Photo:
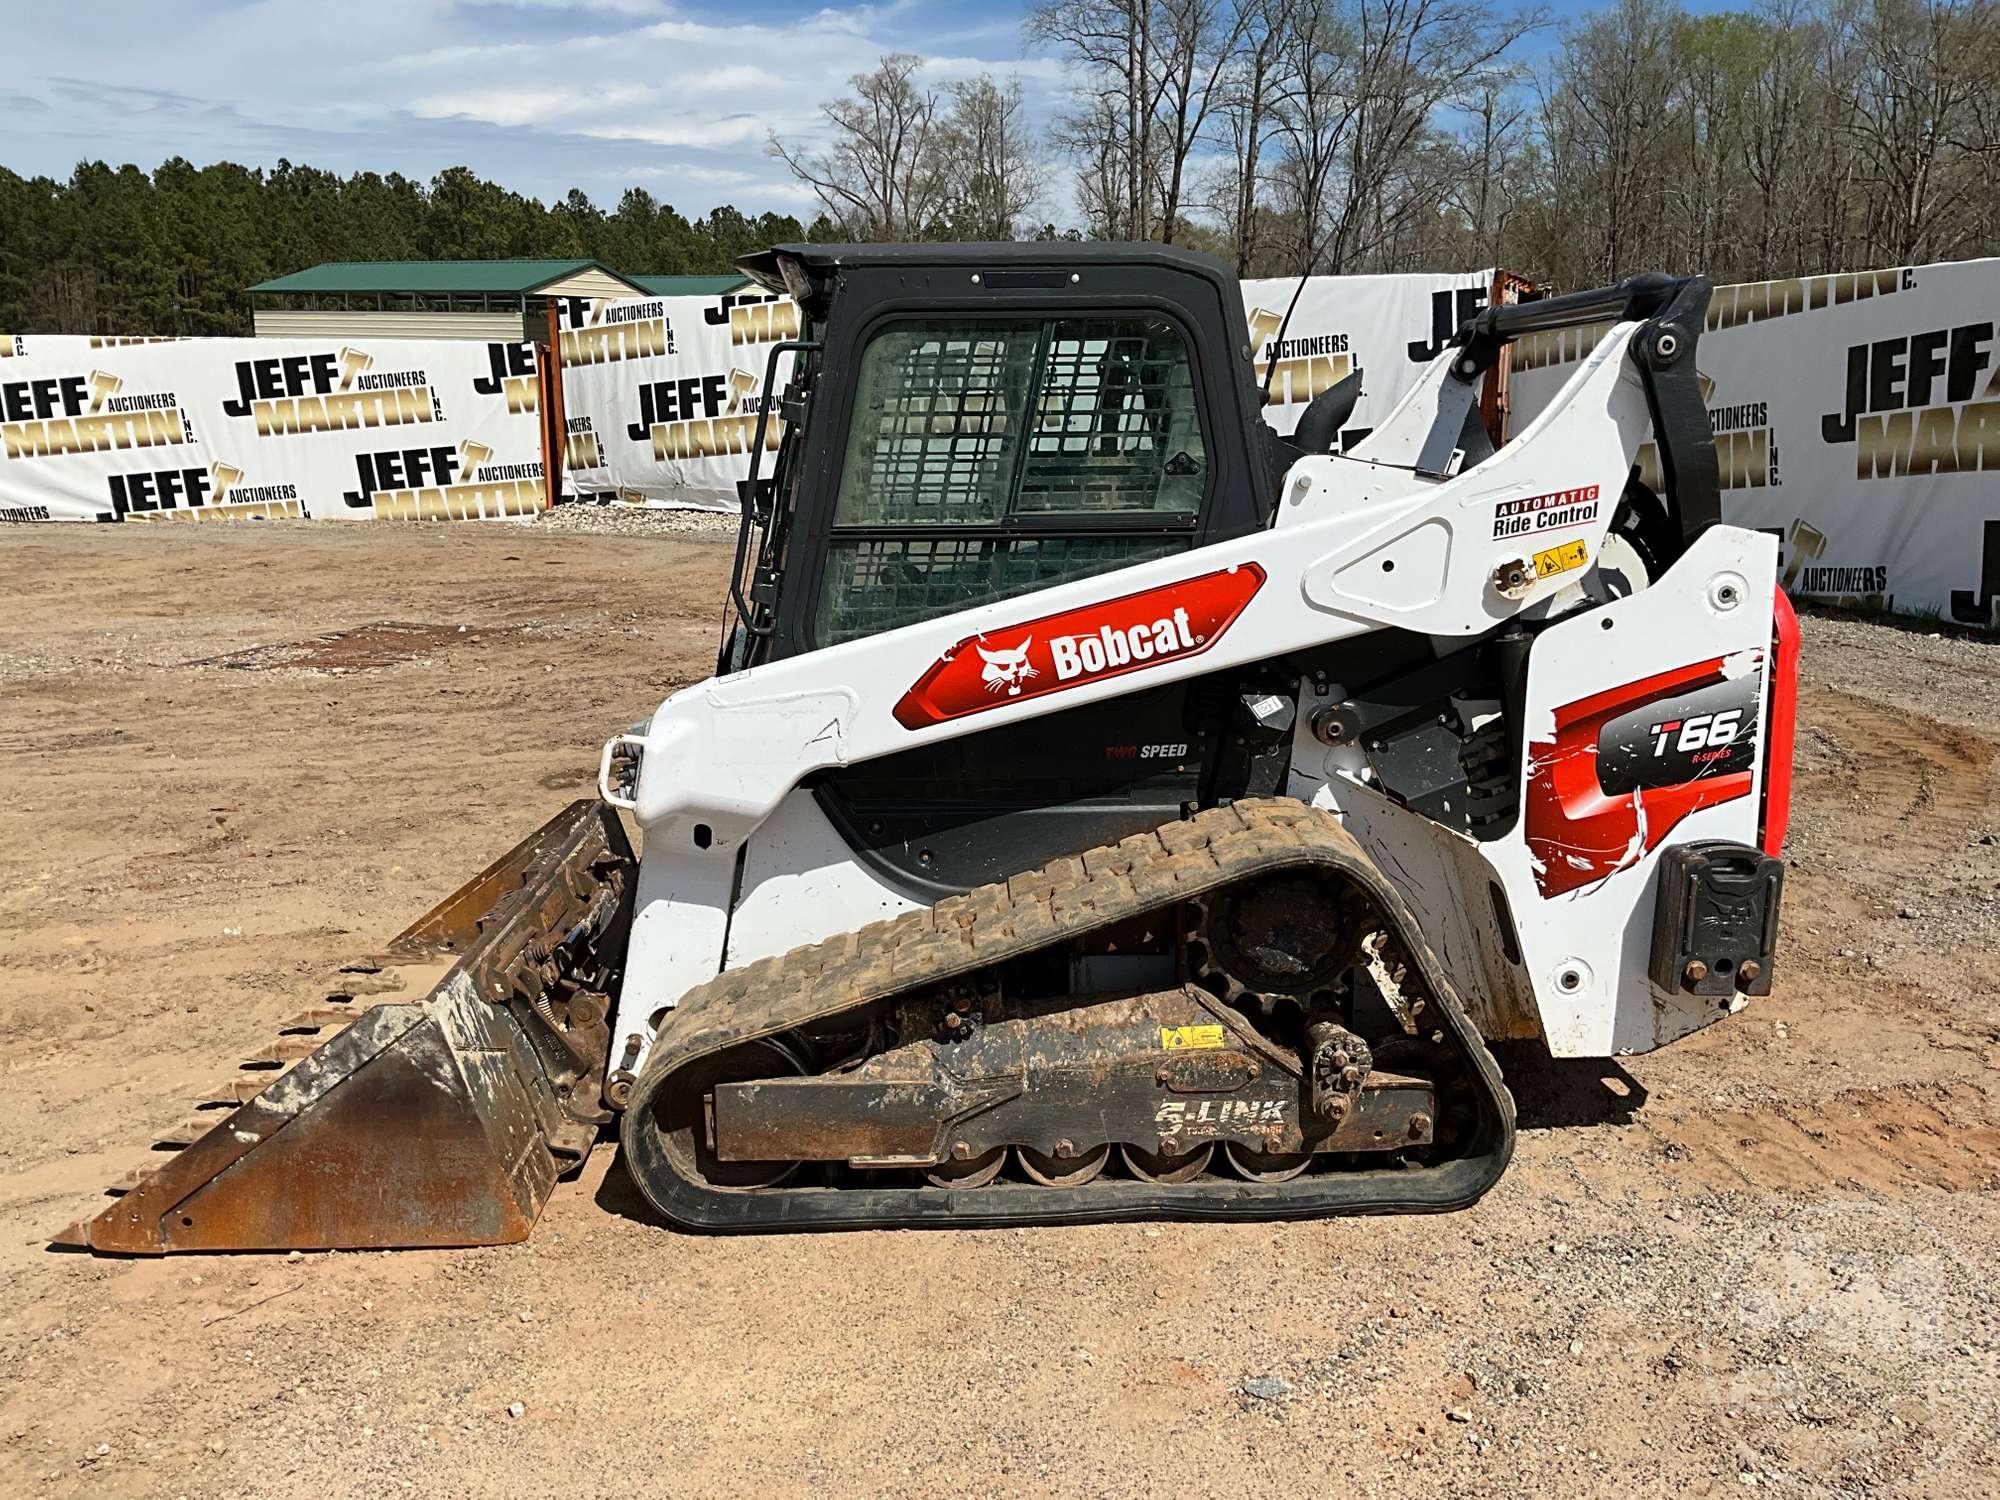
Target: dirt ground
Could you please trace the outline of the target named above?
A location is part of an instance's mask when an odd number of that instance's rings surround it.
[[[502,1250],[114,1261],[46,1250],[199,1090],[309,1000],[340,961],[372,947],[591,784],[598,745],[711,660],[728,549],[714,536],[586,536],[548,527],[11,528],[0,551],[0,1495],[205,1497],[1059,1492],[1065,1494],[2000,1494],[2000,785],[2000,649],[1874,625],[1809,619],[1788,920],[1775,995],[1661,1055],[1565,1066],[1516,1047],[1503,1056],[1524,1126],[1512,1171],[1476,1210],[1441,1218],[738,1238],[689,1238],[653,1224],[606,1147],[553,1200],[532,1243]]]

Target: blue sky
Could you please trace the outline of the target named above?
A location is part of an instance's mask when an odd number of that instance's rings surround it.
[[[75,0],[69,5],[20,8],[6,21],[14,57],[0,78],[1,164],[21,173],[65,176],[80,158],[153,166],[168,155],[269,165],[281,157],[336,170],[396,171],[421,179],[456,163],[546,200],[578,186],[607,208],[633,183],[695,216],[718,204],[809,213],[812,200],[763,149],[768,131],[811,139],[819,105],[889,50],[921,52],[934,84],[987,72],[1022,80],[1034,120],[1046,120],[1063,75],[1054,61],[1022,54],[1018,1],[908,0],[820,7],[765,0],[701,4],[646,0]],[[1067,219],[1067,173],[1052,165],[1043,215]],[[1554,0],[1561,14],[1584,9],[1584,0]]]
[[[281,157],[345,172],[364,168],[422,177],[458,163],[545,200],[578,186],[607,208],[633,183],[693,215],[726,201],[746,210],[806,210],[810,200],[763,150],[767,132],[810,137],[820,101],[843,91],[846,78],[893,49],[924,53],[935,83],[991,71],[1045,98],[1061,77],[1054,63],[1021,55],[1016,10],[939,0],[819,8],[762,0],[697,5],[653,0],[150,0],[96,0],[59,7],[27,7],[7,19],[14,55],[0,79],[1,163],[18,173],[64,176],[85,157],[152,167],[169,155],[267,165]]]

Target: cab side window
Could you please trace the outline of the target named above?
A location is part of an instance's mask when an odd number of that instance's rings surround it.
[[[946,319],[894,322],[877,331],[863,352],[816,623],[821,646],[1126,566],[1190,547],[1207,489],[1208,470],[1186,339],[1172,321],[1155,315],[1120,318]]]

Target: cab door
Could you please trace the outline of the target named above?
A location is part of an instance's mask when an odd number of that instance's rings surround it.
[[[1215,478],[1190,337],[1178,319],[1159,311],[1112,315],[956,315],[886,319],[863,346],[808,630],[817,648],[1187,550],[1201,540]],[[1136,692],[1120,699],[941,743],[826,775],[815,789],[822,806],[858,853],[928,891],[958,890],[1174,819],[1196,804],[1218,726],[1210,696],[1181,684]]]

